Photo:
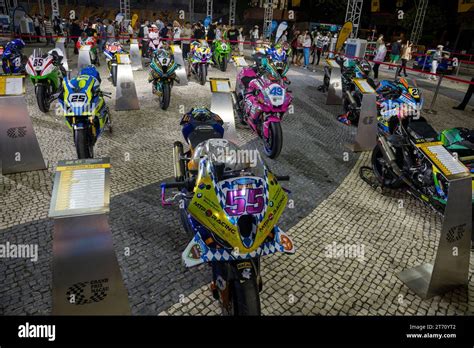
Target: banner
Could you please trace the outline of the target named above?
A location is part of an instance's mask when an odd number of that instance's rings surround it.
[[[352,22],[346,22],[341,29],[339,33],[338,38],[336,44],[335,51],[338,52],[342,47],[345,41],[349,38],[351,34],[353,29],[353,25]]]
[[[474,0],[459,0],[458,7],[458,12],[467,12],[474,8]]]
[[[134,13],[132,17],[131,24],[132,28],[134,28],[137,21],[139,17],[139,15],[135,13],[135,15]]]
[[[380,0],[372,0],[371,7],[371,12],[379,12],[380,10]]]

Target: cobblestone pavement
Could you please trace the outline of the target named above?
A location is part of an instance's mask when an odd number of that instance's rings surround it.
[[[322,75],[297,68],[290,71],[291,89],[295,97],[295,112],[283,121],[284,148],[277,161],[267,161],[271,169],[279,175],[291,174],[291,182],[286,185],[292,192],[295,208],[285,212],[280,224],[295,240],[298,250],[295,256],[275,255],[265,258],[263,265],[264,287],[262,306],[264,314],[424,314],[465,313],[472,312],[466,296],[460,291],[422,303],[395,278],[395,272],[433,258],[440,225],[436,216],[403,193],[384,196],[374,191],[358,178],[357,168],[368,159],[366,154],[360,158],[347,152],[343,144],[353,138],[355,130],[338,123],[335,118],[341,107],[324,105],[325,96],[315,90]],[[112,174],[110,222],[116,251],[131,305],[133,314],[215,314],[218,310],[207,289],[210,276],[206,266],[189,269],[183,268],[180,257],[190,238],[181,229],[176,208],[161,209],[159,183],[172,175],[171,153],[173,142],[182,138],[179,126],[180,111],[199,105],[210,105],[210,90],[192,81],[188,87],[175,87],[172,92],[171,105],[168,111],[161,111],[146,81],[146,71],[133,72],[142,110],[130,112],[113,112],[115,94],[109,102],[114,122],[114,135],[105,134],[96,146],[96,157],[111,157]],[[44,155],[49,164],[48,170],[3,176],[2,181],[0,225],[0,243],[39,244],[39,262],[17,259],[2,259],[0,263],[0,314],[49,314],[51,310],[52,221],[47,218],[54,170],[58,160],[76,158],[72,137],[60,116],[56,116],[52,110],[47,116],[38,111],[32,86],[28,83],[27,99],[35,130]],[[365,244],[365,262],[350,259],[341,260],[324,257],[324,246],[334,243]],[[474,128],[468,112],[460,113],[447,119],[440,114],[428,117],[437,129],[462,125]],[[261,148],[261,143],[246,129],[238,125],[239,144],[247,148]],[[226,74],[212,68],[209,77],[227,76],[234,82],[236,69],[231,66]],[[111,84],[104,77],[102,87],[105,91],[114,92]],[[439,103],[446,109],[456,103],[447,98]],[[397,209],[400,197],[405,200],[405,209]],[[130,256],[123,255],[126,247],[130,248]],[[103,77],[106,73],[103,64],[100,70]]]

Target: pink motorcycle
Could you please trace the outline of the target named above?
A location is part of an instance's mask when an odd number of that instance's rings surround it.
[[[279,156],[282,148],[283,140],[281,125],[280,123],[283,116],[288,110],[293,98],[289,91],[286,88],[285,83],[273,67],[265,60],[256,66],[243,69],[237,76],[236,91],[236,108],[242,123],[247,124],[263,139],[265,153],[268,157],[273,159]]]

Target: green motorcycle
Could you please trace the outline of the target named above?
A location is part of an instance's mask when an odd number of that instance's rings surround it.
[[[219,67],[221,71],[225,72],[227,69],[228,61],[230,58],[231,51],[231,47],[229,43],[224,42],[221,40],[214,40],[213,45],[213,60],[215,64]]]
[[[39,109],[44,113],[49,112],[51,103],[59,96],[61,91],[63,78],[66,76],[66,71],[62,64],[62,52],[58,49],[54,49],[43,55],[42,50],[35,50],[28,60],[26,66],[26,71],[35,87],[35,93]]]

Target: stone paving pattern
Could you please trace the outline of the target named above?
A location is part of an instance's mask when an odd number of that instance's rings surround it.
[[[295,256],[275,255],[265,258],[263,263],[264,291],[262,295],[263,314],[462,314],[473,313],[472,305],[461,291],[422,302],[397,279],[395,273],[433,258],[440,226],[439,218],[418,202],[400,191],[388,196],[375,191],[359,179],[357,168],[367,161],[368,155],[358,156],[347,153],[344,144],[354,137],[355,130],[338,123],[335,119],[341,107],[324,105],[325,97],[315,89],[321,82],[321,72],[311,73],[298,68],[290,70],[291,88],[295,97],[295,113],[283,120],[284,148],[277,161],[266,160],[271,169],[279,175],[291,174],[291,182],[286,185],[292,192],[295,208],[286,210],[280,224],[295,240],[298,250]],[[181,254],[190,239],[181,228],[176,208],[163,209],[160,205],[160,182],[170,178],[173,172],[171,160],[173,142],[182,139],[179,126],[180,106],[187,110],[192,106],[210,105],[209,85],[202,87],[193,80],[188,87],[175,87],[172,92],[171,107],[165,112],[161,110],[146,81],[146,71],[133,72],[142,110],[130,112],[117,112],[113,110],[115,94],[107,101],[112,111],[114,130],[113,135],[105,134],[96,145],[96,157],[111,157],[112,167],[111,206],[110,221],[115,249],[128,292],[133,314],[149,315],[164,314],[218,314],[219,310],[208,289],[210,275],[206,265],[186,270],[181,262]],[[49,164],[48,170],[2,176],[0,198],[0,243],[38,243],[40,259],[35,263],[21,259],[2,259],[0,263],[0,314],[49,314],[51,310],[52,219],[47,219],[55,165],[59,160],[76,158],[72,137],[61,116],[56,116],[52,110],[47,116],[38,111],[32,86],[28,83],[27,99],[35,130],[45,158]],[[444,113],[427,117],[437,129],[460,125],[474,128],[469,112],[450,113],[449,109],[456,101],[441,96],[438,102]],[[366,246],[366,261],[324,258],[324,247],[332,242],[353,244],[362,243]],[[261,144],[246,127],[238,126],[239,144],[246,148],[260,148]],[[211,68],[209,77],[227,76],[234,82],[236,69],[231,66],[226,74]],[[100,71],[103,78],[102,89],[114,93],[102,64]],[[398,199],[404,199],[404,209],[398,209]],[[131,256],[124,256],[125,247],[130,247]],[[432,94],[424,90],[428,103]]]

